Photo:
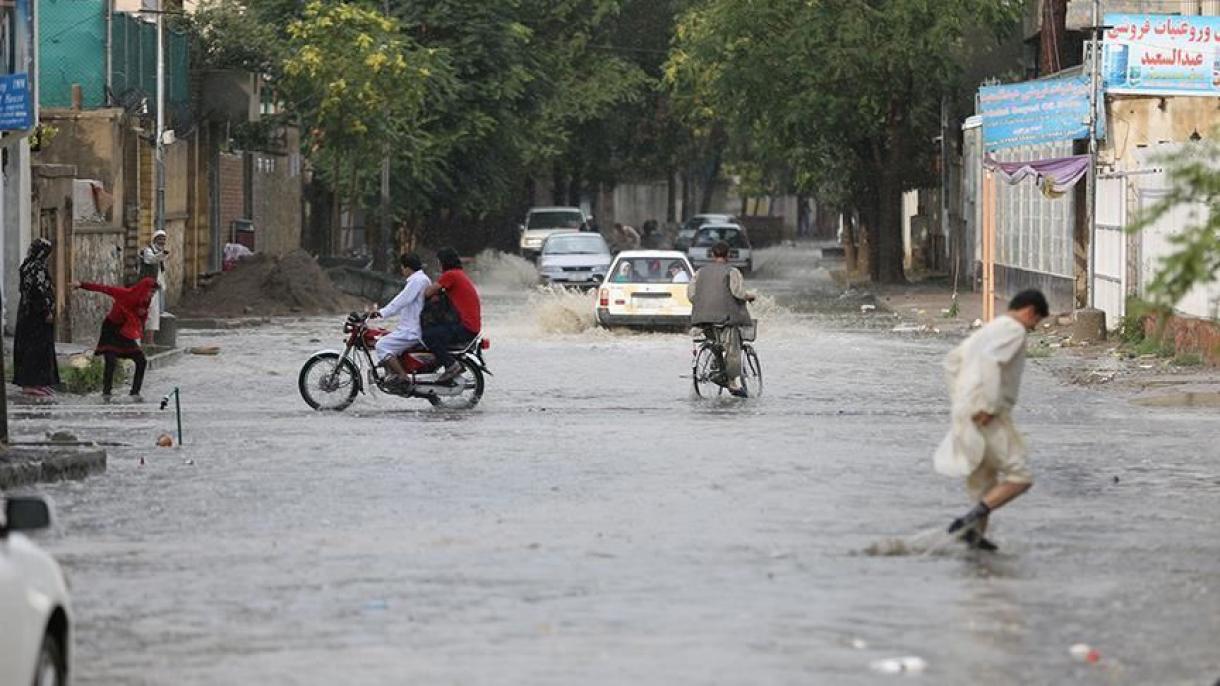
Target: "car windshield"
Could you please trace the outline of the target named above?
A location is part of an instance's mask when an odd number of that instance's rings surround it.
[[[556,210],[558,211],[539,211],[529,213],[527,221],[527,229],[579,229],[583,222],[583,215],[578,211]]]
[[[544,248],[544,254],[553,255],[565,255],[588,254],[593,255],[610,254],[604,239],[600,236],[595,234],[575,234],[573,235],[565,235],[553,236],[546,241]]]
[[[684,260],[670,258],[640,257],[638,258],[626,258],[619,260],[611,271],[610,282],[615,283],[655,284],[662,283],[686,283],[690,281],[690,272]]]
[[[719,227],[717,228],[705,228],[700,230],[695,238],[694,245],[698,247],[710,247],[721,241],[727,242],[730,248],[742,249],[749,248],[745,235],[740,229],[729,227]]]
[[[680,231],[688,236],[694,234],[701,226],[711,223],[727,223],[733,221],[733,218],[726,215],[697,215],[686,220],[681,227]]]

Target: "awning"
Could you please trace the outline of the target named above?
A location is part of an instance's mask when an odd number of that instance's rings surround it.
[[[1079,155],[1067,157],[1033,161],[1001,162],[988,155],[984,160],[984,167],[995,172],[1009,185],[1015,185],[1028,178],[1033,178],[1046,197],[1055,198],[1062,196],[1087,174],[1090,162],[1090,155]]]

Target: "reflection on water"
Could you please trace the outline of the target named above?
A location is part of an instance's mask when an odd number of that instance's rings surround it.
[[[321,340],[333,340],[336,319],[289,322],[225,335],[223,356],[189,358],[149,376],[149,397],[181,386],[187,445],[167,452],[145,447],[174,420],[152,407],[59,406],[50,410],[61,428],[82,437],[101,435],[138,447],[114,449],[106,476],[51,487],[65,535],[45,540],[71,577],[78,625],[78,684],[351,683],[701,684],[706,683],[873,684],[891,678],[869,670],[873,661],[916,655],[928,662],[921,680],[935,684],[1199,683],[1199,675],[1220,675],[1220,541],[1217,537],[1220,427],[1215,418],[1138,408],[1056,383],[1032,364],[1016,420],[1029,434],[1036,487],[991,522],[1002,553],[990,556],[937,542],[949,520],[970,505],[959,484],[932,473],[931,454],[947,422],[940,360],[950,343],[853,333],[807,304],[759,333],[768,394],[760,400],[689,401],[690,342],[681,335],[540,331],[527,287],[490,289],[485,308],[493,376],[478,410],[459,414],[382,396],[360,397],[348,413],[311,413],[296,394],[296,370]],[[750,285],[783,301],[835,292],[800,250],[788,250]],[[1083,641],[1103,652],[1100,667],[1072,661],[1067,648]],[[186,344],[215,342],[221,333],[182,332]]]

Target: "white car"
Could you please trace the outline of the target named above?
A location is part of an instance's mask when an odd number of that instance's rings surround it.
[[[609,274],[599,289],[595,313],[598,323],[605,327],[689,328],[692,306],[685,292],[694,272],[685,254],[675,251],[640,250],[620,252],[612,263]]]
[[[0,524],[0,686],[47,686],[68,684],[72,651],[72,620],[66,583],[60,568],[53,558],[25,536],[22,532],[50,527],[51,516],[49,504],[40,497],[12,497],[5,498],[3,520]]]
[[[723,241],[729,244],[730,249],[728,260],[730,265],[739,269],[746,275],[750,274],[753,268],[752,251],[747,232],[741,225],[734,223],[707,223],[698,229],[687,252],[691,262],[697,268],[707,265],[713,261],[711,250],[716,243]]]
[[[590,226],[591,218],[586,216],[583,210],[578,207],[538,207],[529,209],[525,222],[519,226],[520,234],[519,248],[522,256],[528,259],[534,259],[540,254],[544,242],[550,235],[561,233],[574,233]]]
[[[553,234],[544,242],[538,264],[539,274],[545,284],[555,286],[596,287],[603,281],[609,269],[612,258],[612,254],[604,238],[598,233]]]

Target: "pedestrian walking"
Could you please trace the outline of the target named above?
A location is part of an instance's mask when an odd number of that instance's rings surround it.
[[[159,331],[161,315],[164,311],[165,301],[165,264],[170,254],[167,248],[167,232],[159,229],[154,232],[150,245],[140,251],[139,278],[152,278],[157,282],[158,290],[150,304],[147,321],[145,325],[147,333],[144,338],[150,344],[154,343],[155,335]]]
[[[1025,338],[1049,313],[1048,301],[1039,290],[1027,290],[1016,295],[1009,304],[1008,311],[973,334],[948,354],[945,365],[951,398],[951,428],[935,452],[934,463],[937,471],[948,476],[965,477],[967,490],[976,505],[964,515],[953,520],[948,529],[973,549],[992,550],[998,549],[985,535],[991,513],[1027,491],[1032,486],[1032,476],[1027,464],[1026,447],[1012,420],[1025,363]]]
[[[19,305],[14,337],[13,362],[13,382],[22,388],[24,394],[39,397],[46,397],[54,394],[52,387],[60,383],[55,347],[55,309],[56,301],[54,283],[49,270],[49,260],[53,247],[50,241],[37,237],[30,246],[26,258],[19,267]]]
[[[633,227],[619,223],[614,223],[614,240],[616,245],[617,251],[636,250],[640,248],[640,235]]]
[[[136,369],[129,396],[137,402],[142,399],[140,394],[147,363],[141,344],[141,339],[150,307],[159,287],[155,280],[146,276],[130,287],[119,287],[100,284],[76,282],[74,286],[84,290],[106,294],[114,300],[113,305],[103,322],[95,354],[103,356],[105,360],[102,395],[105,400],[110,400],[117,360],[121,358],[134,360]]]

